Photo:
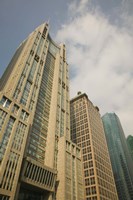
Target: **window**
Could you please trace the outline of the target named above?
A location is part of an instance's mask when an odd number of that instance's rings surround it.
[[[90,168],[93,167],[93,162],[91,161],[89,161],[89,166]]]
[[[84,175],[85,177],[89,176],[89,173],[87,169],[85,172],[84,170]]]
[[[95,184],[95,178],[93,177],[91,178],[90,179],[91,184]]]
[[[85,178],[85,186],[86,186],[90,185],[90,181],[88,177],[86,180]]]
[[[3,107],[9,108],[9,107],[11,103],[11,101],[7,98],[4,96],[3,95],[1,102],[0,103],[1,103]]]
[[[12,112],[15,114],[17,114],[19,109],[19,106],[15,104],[14,105],[12,109]]]
[[[21,99],[21,103],[24,105],[26,105],[27,100],[30,92],[31,87],[31,83],[28,81],[27,80],[24,91],[23,90],[23,94]]]
[[[83,161],[87,161],[87,155],[84,155],[83,157]]]
[[[7,113],[1,109],[0,110],[0,130],[1,130],[3,125],[5,121],[5,119],[7,115]]]
[[[92,194],[96,194],[96,187],[95,187],[90,188],[92,189]]]
[[[89,172],[90,170],[90,176],[93,175],[94,175],[94,169],[90,169]]]
[[[86,148],[83,149],[83,154],[86,154]]]
[[[87,196],[91,194],[91,188],[86,188],[86,194]]]
[[[88,162],[85,162],[84,165],[84,169],[88,168]]]
[[[22,110],[21,113],[20,118],[25,121],[27,121],[29,116],[29,115],[26,111]]]
[[[95,195],[93,198],[92,196],[92,200],[97,200],[97,197]]]
[[[34,75],[36,70],[37,63],[36,60],[34,60],[32,65],[31,70],[29,74],[28,80],[32,82],[33,80]]]

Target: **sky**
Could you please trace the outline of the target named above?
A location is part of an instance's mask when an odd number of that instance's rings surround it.
[[[67,52],[67,61],[69,65],[70,73],[70,98],[75,97],[78,91],[85,92],[94,105],[98,106],[100,110],[101,116],[108,112],[115,112],[118,116],[120,120],[126,136],[130,134],[133,135],[133,55],[133,0],[58,0],[54,1],[50,0],[1,0],[0,3],[0,76],[1,76],[13,55],[16,49],[19,45],[34,29],[45,21],[49,22],[50,28],[50,34],[55,41],[66,44]]]

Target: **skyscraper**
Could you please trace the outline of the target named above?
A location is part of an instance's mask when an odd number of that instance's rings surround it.
[[[22,42],[18,48],[2,77],[0,80],[0,200],[26,200],[30,199],[35,200],[69,200],[74,199],[83,200],[84,196],[83,187],[81,157],[81,149],[70,141],[70,139],[69,86],[68,65],[66,61],[66,50],[64,44],[58,45],[53,41],[49,34],[49,28],[47,23],[44,23],[29,35],[27,39]]]
[[[87,95],[84,92],[83,94],[79,92],[77,96],[70,101],[70,113],[71,135],[72,141],[82,148],[83,168],[84,172],[85,194],[85,200],[112,200],[118,200],[115,184],[111,165],[107,146],[104,131],[103,126],[98,107],[93,105],[93,103],[89,100]]]
[[[127,143],[129,151],[131,155],[133,161],[133,136],[131,135],[130,134],[127,138]]]
[[[120,121],[118,117],[115,113],[106,113],[102,118],[103,123],[106,137],[109,151],[111,161],[114,175],[117,189],[119,198],[121,200],[132,200],[133,198],[133,162],[129,153],[125,137]]]

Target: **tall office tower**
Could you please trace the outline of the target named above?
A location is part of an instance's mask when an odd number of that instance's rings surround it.
[[[133,161],[133,136],[131,135],[130,134],[127,138],[127,143],[129,151],[131,155]]]
[[[83,200],[83,189],[81,155],[81,149],[70,141],[70,117],[69,88],[68,65],[66,62],[66,54],[65,45],[57,45],[51,38],[49,34],[49,28],[47,23],[40,26],[28,36],[26,40],[21,43],[2,77],[0,81],[0,200],[25,200],[29,199],[36,200],[69,200],[74,199]],[[69,143],[70,148],[67,147]],[[62,190],[63,192],[63,199],[62,196]]]
[[[101,118],[100,116],[98,107],[94,106],[86,94],[82,94],[79,92],[77,96],[70,101],[70,103],[71,135],[72,141],[82,148],[83,165],[84,173],[85,193],[86,195],[85,200],[118,200],[115,184],[111,165],[107,146]]]
[[[132,200],[133,198],[133,163],[127,146],[125,137],[120,121],[118,117],[115,113],[106,113],[102,118],[103,123],[106,137],[112,166],[113,171],[116,185],[119,199],[122,200]]]

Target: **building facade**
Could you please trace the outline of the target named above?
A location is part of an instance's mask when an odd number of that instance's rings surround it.
[[[58,45],[53,41],[49,34],[49,28],[47,23],[44,23],[34,31],[21,43],[0,80],[0,164],[0,200],[26,200],[30,199],[35,200],[68,200],[67,196],[69,192],[70,200],[75,198],[79,200],[83,200],[83,182],[81,178],[82,173],[80,148],[70,142],[70,118],[69,87],[68,65],[66,61],[66,50],[64,44]],[[69,170],[66,161],[68,158],[66,146],[67,142],[72,146],[74,146],[75,152],[70,151],[69,154],[71,162],[69,167],[73,169],[73,173],[69,177],[65,174],[65,170]],[[81,193],[75,192],[73,196],[73,190],[78,191],[78,185],[73,182],[78,182],[80,187]],[[62,198],[62,192],[60,188],[64,186],[64,197]],[[62,175],[59,171],[62,163],[63,165]],[[63,163],[60,161],[60,155],[62,158]],[[65,144],[65,148],[61,146]],[[77,165],[79,169],[77,172]],[[78,151],[78,156],[76,153]]]
[[[85,200],[117,200],[118,198],[115,185],[112,169],[111,165],[107,146],[103,126],[102,121],[100,116],[98,107],[94,106],[86,94],[82,94],[79,92],[77,96],[70,101],[70,111],[71,137],[72,141],[82,148],[82,152],[83,166],[84,173],[85,195]]]
[[[130,134],[127,138],[127,143],[129,151],[131,155],[133,161],[133,136],[131,135]]]
[[[118,195],[120,200],[128,200],[126,199],[132,200],[133,198],[133,162],[129,153],[127,145],[126,140],[120,121],[118,117],[115,113],[106,113],[102,118],[103,123],[106,137],[112,166],[113,171],[117,189]]]

